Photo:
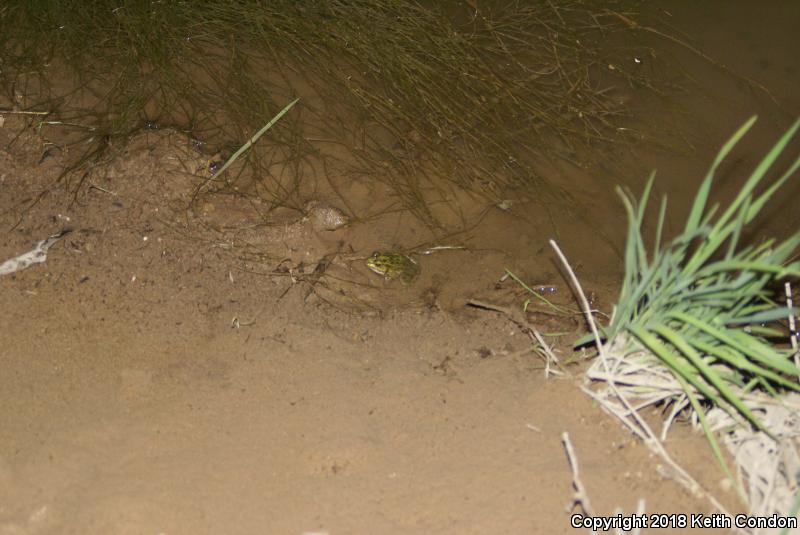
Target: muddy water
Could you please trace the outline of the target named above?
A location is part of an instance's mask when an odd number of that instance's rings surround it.
[[[800,37],[789,29],[800,20],[800,6],[793,2],[776,2],[766,5],[755,2],[740,2],[735,5],[723,2],[707,2],[692,6],[679,2],[661,2],[647,18],[671,24],[679,33],[672,37],[683,41],[683,45],[647,35],[643,36],[654,47],[660,42],[659,55],[669,60],[676,72],[684,72],[692,79],[683,83],[686,93],[676,95],[660,108],[651,109],[639,117],[653,124],[680,124],[680,132],[695,149],[683,158],[669,154],[652,156],[655,164],[667,171],[666,183],[677,183],[676,192],[693,184],[695,178],[700,177],[723,141],[750,116],[759,115],[759,122],[737,152],[731,156],[731,165],[720,173],[720,184],[723,195],[736,187],[736,177],[750,170],[748,166],[765,152],[800,114],[800,97],[797,91],[800,75],[792,60],[800,42]],[[796,179],[784,193],[783,197],[792,197],[798,194]],[[784,160],[793,159],[799,145],[795,141]],[[701,57],[688,47],[704,52],[713,63]],[[699,172],[684,166],[692,161],[701,168]],[[688,204],[688,198],[676,199],[677,204]],[[673,161],[677,167],[673,170],[667,165]]]
[[[627,116],[617,119],[618,132],[606,133],[611,142],[581,148],[571,161],[539,159],[529,164],[543,182],[539,192],[506,190],[491,202],[455,187],[446,169],[431,169],[409,161],[412,182],[418,181],[434,224],[407,210],[388,177],[373,168],[367,177],[353,172],[351,151],[357,150],[358,141],[325,139],[324,110],[331,104],[304,80],[291,80],[308,110],[303,113],[311,150],[343,165],[329,167],[313,157],[297,168],[262,161],[256,177],[245,169],[236,189],[256,199],[263,207],[253,210],[252,202],[244,200],[230,212],[220,209],[214,216],[236,220],[242,210],[254,212],[241,225],[257,229],[265,222],[270,200],[285,205],[299,217],[308,198],[322,197],[348,212],[354,223],[344,232],[328,236],[341,252],[357,257],[388,249],[421,252],[436,246],[459,247],[420,258],[423,269],[420,285],[434,289],[442,305],[459,306],[466,291],[490,288],[509,268],[530,283],[556,286],[567,301],[571,299],[547,241],[557,239],[588,285],[599,291],[609,301],[619,280],[625,221],[615,186],[622,186],[638,194],[651,170],[658,170],[654,200],[665,194],[671,199],[667,232],[679,230],[696,188],[719,147],[750,115],[758,114],[762,119],[721,170],[715,194],[721,201],[733,197],[747,172],[800,111],[797,93],[798,71],[792,58],[800,43],[791,29],[800,17],[793,2],[772,2],[766,7],[753,3],[707,2],[695,7],[678,2],[643,4],[634,18],[643,28],[632,32],[611,32],[606,43],[593,43],[608,56],[608,65],[594,71],[598,90],[606,91],[622,104]],[[795,180],[755,227],[754,234],[786,234],[800,223],[790,200],[800,194]],[[212,137],[201,138],[215,120],[211,113],[191,130],[204,141],[207,162],[224,160],[244,134],[226,127]],[[215,62],[226,61],[224,51],[215,50],[204,68],[196,71],[198,85],[211,87]],[[364,130],[390,153],[406,141],[388,133]],[[635,87],[609,74],[614,70],[643,74],[653,87]],[[152,111],[157,124],[186,124],[186,117],[163,109]],[[200,200],[207,207],[231,206],[231,197]],[[75,107],[92,105],[89,94],[80,92],[69,104]],[[490,12],[499,4],[478,2],[476,17]],[[321,248],[306,264],[338,251]],[[261,81],[273,88],[281,82],[267,77]],[[453,15],[463,18],[465,11],[459,5]],[[202,166],[191,164],[196,174],[203,175]],[[770,27],[769,38],[758,32]],[[280,161],[281,153],[265,157]]]
[[[675,233],[681,228],[697,188],[721,145],[753,114],[760,120],[720,169],[712,195],[717,202],[730,201],[753,168],[800,113],[800,74],[794,57],[800,48],[800,35],[792,29],[800,22],[800,5],[794,2],[776,2],[765,5],[755,2],[708,2],[697,5],[681,2],[660,2],[640,5],[636,19],[643,29],[610,37],[608,42],[609,66],[645,73],[655,86],[651,88],[630,87],[597,73],[607,88],[629,108],[630,116],[619,123],[620,129],[636,135],[618,138],[616,143],[582,150],[575,162],[539,162],[537,170],[552,185],[569,193],[569,200],[542,204],[535,199],[521,198],[509,214],[491,209],[472,233],[474,247],[485,250],[500,249],[508,254],[491,262],[490,272],[510,268],[535,283],[544,281],[563,287],[563,281],[546,241],[552,237],[559,242],[585,282],[610,297],[619,282],[625,221],[615,186],[624,187],[639,195],[651,171],[657,170],[651,215],[662,195],[669,197],[667,232]],[[800,179],[791,180],[750,230],[751,237],[784,236],[800,227]],[[774,178],[800,150],[800,142],[794,140],[771,174]],[[449,263],[443,260],[436,268],[457,274],[462,258]]]
[[[633,115],[623,126],[641,132],[645,140],[626,147],[612,147],[605,153],[587,155],[587,170],[568,166],[547,176],[565,185],[581,203],[585,226],[569,230],[569,215],[555,223],[566,249],[579,261],[601,267],[601,272],[613,272],[618,263],[622,232],[621,205],[611,189],[617,184],[640,193],[651,170],[658,170],[655,185],[656,199],[665,194],[669,199],[668,223],[672,232],[680,230],[697,187],[722,144],[749,116],[758,115],[760,120],[720,169],[712,196],[721,203],[731,199],[757,163],[800,114],[800,73],[794,57],[800,48],[800,35],[792,29],[800,22],[800,5],[794,2],[759,3],[755,2],[706,2],[699,4],[680,2],[659,2],[640,5],[639,25],[647,27],[612,44],[625,46],[631,52],[619,59],[627,68],[647,70],[655,81],[664,82],[664,96],[657,96],[645,89],[618,87]],[[751,230],[752,237],[785,236],[800,227],[800,179],[791,179]],[[794,140],[771,174],[775,179],[800,150],[800,142]],[[602,231],[611,240],[598,240],[597,231]],[[552,227],[544,232],[557,233]]]

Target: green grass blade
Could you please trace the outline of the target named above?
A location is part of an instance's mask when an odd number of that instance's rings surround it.
[[[516,282],[536,299],[540,301],[550,308],[559,313],[566,315],[572,315],[576,313],[580,313],[580,311],[571,310],[567,308],[555,304],[550,301],[540,293],[533,289],[512,272],[506,268],[506,273]]]
[[[748,223],[759,212],[776,191],[778,189],[791,177],[800,169],[800,155],[781,177],[777,180],[755,200],[750,208],[750,213],[748,219]]]
[[[214,177],[220,177],[225,170],[231,165],[245,152],[265,133],[279,121],[299,100],[299,96],[287,105],[280,111],[263,127],[255,134],[234,153],[216,173]]]
[[[753,271],[778,274],[784,274],[794,277],[800,276],[800,271],[794,271],[793,269],[782,266],[773,262],[766,262],[746,261],[731,260],[727,261],[714,262],[701,270],[697,274],[697,278],[709,277],[724,272],[729,272],[738,270],[747,271]]]
[[[718,463],[730,482],[734,485],[740,498],[743,503],[748,503],[748,499],[742,487],[736,480],[723,454],[716,438],[707,421],[705,413],[699,401],[684,380],[680,377],[676,376],[676,380],[680,383],[699,419],[705,436],[712,449],[712,451]]]
[[[747,198],[751,196],[753,191],[796,132],[800,124],[799,119],[785,133],[758,165],[746,182],[734,200],[716,222],[709,233],[709,239],[701,244],[686,265],[686,272],[691,273],[698,269],[711,257],[718,248],[735,230],[735,225],[728,222],[740,208]],[[750,209],[745,219],[748,223],[757,213],[755,207],[759,209],[769,198],[762,195],[759,199]],[[787,171],[782,178],[784,182],[790,176]],[[771,188],[766,191],[771,195],[776,188]],[[796,162],[799,166],[800,162]]]
[[[653,258],[655,263],[656,257],[660,254],[661,250],[661,244],[663,228],[666,215],[667,203],[667,199],[666,194],[662,199],[660,207],[653,250]]]
[[[723,409],[735,418],[737,413],[726,403],[721,403],[719,395],[707,384],[701,379],[695,368],[682,364],[677,355],[676,355],[654,335],[647,330],[637,326],[632,326],[629,330],[629,332],[671,369],[676,374],[681,376],[702,394],[706,399],[713,400]]]
[[[755,379],[760,381],[765,379],[788,389],[800,391],[800,385],[786,378],[767,368],[764,368],[750,361],[741,353],[723,345],[716,345],[694,338],[688,341],[699,350],[706,354],[711,355],[726,363],[732,374],[728,376],[729,382],[741,383],[742,379],[734,380],[734,373],[752,375]]]
[[[677,333],[665,325],[654,326],[653,331],[660,335],[680,351],[697,369],[704,378],[716,389],[719,394],[743,416],[749,420],[755,426],[765,432],[770,433],[761,422],[744,403],[739,396],[734,393],[711,367],[707,365],[697,352]],[[711,398],[718,405],[722,406],[717,395]]]
[[[717,155],[699,189],[694,202],[683,233],[694,233],[698,227],[707,202],[712,182],[717,169],[733,148],[750,129],[757,120],[757,116],[753,116],[743,125],[738,130],[723,146]]]
[[[733,227],[733,232],[728,243],[728,249],[724,260],[731,260],[736,252],[742,229],[746,223],[746,217],[752,200],[752,196],[747,196],[742,209]]]
[[[797,120],[784,134],[757,166],[740,191],[735,199],[719,219],[714,227],[720,228],[726,225],[728,221],[740,207],[748,196],[750,196],[755,188],[778,157],[783,151],[800,126],[800,120]]]
[[[711,335],[723,343],[728,345],[745,355],[762,364],[785,374],[796,377],[800,375],[800,371],[796,366],[786,359],[777,357],[771,347],[762,344],[752,337],[745,341],[737,339],[736,331],[730,330],[724,331],[683,312],[668,312],[667,315],[691,325]]]
[[[745,324],[766,323],[771,322],[797,315],[800,308],[796,307],[791,308],[786,307],[782,308],[774,308],[744,316],[729,318],[721,318],[726,325],[738,325]]]

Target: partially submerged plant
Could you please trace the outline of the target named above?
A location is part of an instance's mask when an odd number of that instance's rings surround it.
[[[706,206],[716,168],[755,122],[754,116],[723,146],[700,187],[683,232],[662,248],[661,239],[666,210],[666,198],[662,201],[652,254],[648,255],[641,229],[653,177],[649,181],[639,203],[620,191],[629,219],[623,287],[614,314],[605,334],[611,342],[624,333],[657,356],[686,388],[687,395],[702,419],[702,409],[694,393],[733,415],[738,415],[769,434],[757,417],[741,399],[741,394],[760,389],[773,395],[784,389],[800,391],[800,369],[791,359],[791,350],[778,348],[766,339],[781,334],[765,324],[789,316],[793,311],[771,299],[771,292],[782,278],[800,276],[800,261],[785,264],[800,243],[800,231],[779,243],[774,240],[741,246],[742,229],[755,218],[766,203],[800,166],[799,156],[780,178],[758,195],[754,191],[800,126],[799,120],[783,136],[754,170],[733,202],[717,217],[720,205]]]

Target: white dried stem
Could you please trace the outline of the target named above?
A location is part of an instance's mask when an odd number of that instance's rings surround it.
[[[573,506],[580,505],[587,516],[595,516],[588,494],[580,478],[579,468],[577,458],[567,432],[563,432],[561,437],[571,469],[573,487],[575,491],[570,505],[568,511],[572,510]]]

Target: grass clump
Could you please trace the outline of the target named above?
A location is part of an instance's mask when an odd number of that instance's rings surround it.
[[[664,247],[660,245],[667,201],[662,202],[653,251],[648,255],[641,230],[652,177],[638,205],[629,195],[621,194],[629,219],[625,264],[625,276],[619,300],[606,334],[610,341],[625,332],[661,359],[679,381],[692,386],[687,392],[699,392],[703,399],[733,414],[737,414],[765,432],[769,432],[742,400],[740,394],[756,389],[775,394],[784,389],[799,391],[798,378],[800,370],[791,359],[792,350],[779,348],[768,340],[781,334],[764,324],[786,318],[793,312],[774,300],[773,292],[785,277],[800,277],[800,262],[787,263],[800,244],[800,231],[781,242],[767,240],[755,245],[741,245],[743,231],[775,193],[800,167],[800,158],[796,159],[780,177],[760,194],[754,191],[797,130],[800,122],[795,123],[756,167],[733,202],[719,215],[719,205],[707,207],[709,193],[716,169],[733,147],[755,122],[755,117],[740,128],[721,150],[701,185],[683,232]]]
[[[652,250],[647,247],[641,231],[653,179],[651,175],[640,201],[619,190],[629,219],[625,257],[625,273],[621,293],[609,324],[601,332],[600,356],[587,371],[587,378],[604,386],[585,390],[672,465],[678,480],[696,491],[698,483],[671,459],[661,443],[677,415],[686,414],[702,427],[721,468],[733,480],[734,476],[723,455],[716,434],[721,432],[735,459],[739,495],[752,511],[786,513],[785,503],[793,488],[793,467],[783,465],[775,446],[793,448],[800,435],[791,426],[800,424],[800,392],[798,356],[785,343],[786,333],[776,328],[777,322],[798,313],[781,302],[781,281],[800,278],[800,263],[796,256],[800,240],[800,230],[782,241],[768,239],[752,244],[742,243],[746,227],[800,167],[799,155],[775,181],[765,187],[761,184],[800,126],[800,120],[792,125],[754,169],[733,201],[723,209],[719,204],[709,205],[709,196],[716,169],[755,122],[755,116],[742,126],[721,149],[700,186],[683,231],[668,243],[662,244],[667,199],[661,202]],[[643,408],[658,405],[669,408],[659,440],[638,413]],[[716,508],[723,510],[719,502],[707,494]],[[751,489],[745,493],[742,481]]]

